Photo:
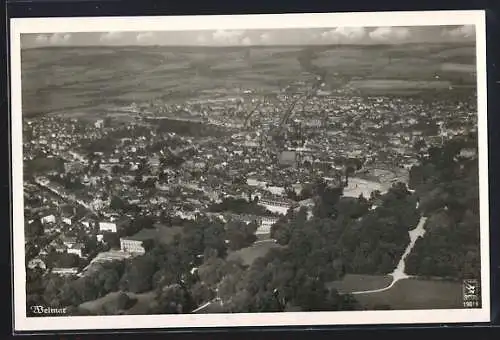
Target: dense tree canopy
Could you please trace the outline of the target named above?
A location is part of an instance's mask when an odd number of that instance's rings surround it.
[[[410,172],[410,184],[415,190],[420,202],[420,209],[428,218],[426,225],[427,234],[424,238],[419,240],[407,260],[407,266],[409,273],[427,276],[442,276],[459,279],[480,277],[480,240],[478,159],[474,152],[469,156],[461,156],[460,151],[464,149],[477,151],[477,139],[475,135],[471,135],[464,138],[457,138],[445,144],[443,148],[435,148],[429,151],[429,155],[423,159],[422,164],[412,168]]]

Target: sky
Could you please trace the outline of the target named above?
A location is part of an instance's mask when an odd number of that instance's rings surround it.
[[[169,31],[125,32],[114,31],[108,32],[90,32],[39,34],[22,34],[21,39],[22,48],[28,48],[52,46],[122,46],[127,45],[150,46],[248,46],[265,45],[269,46],[290,45],[352,44],[388,44],[430,42],[440,43],[455,42],[473,42],[475,38],[475,29],[473,25],[465,26],[423,26],[403,27],[399,26],[385,27],[349,27],[284,29],[262,30],[255,29],[249,30],[216,30],[194,31]]]

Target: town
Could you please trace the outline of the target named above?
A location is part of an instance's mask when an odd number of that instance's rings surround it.
[[[254,225],[255,242],[274,242],[270,235],[272,226],[290,211],[305,208],[312,215],[314,182],[323,181],[332,187],[343,187],[343,196],[357,198],[383,194],[396,182],[407,183],[409,170],[432,145],[440,145],[455,136],[476,132],[476,113],[471,100],[431,100],[407,98],[357,96],[349,93],[320,90],[310,94],[305,83],[297,83],[271,95],[260,96],[257,89],[241,89],[237,95],[219,93],[216,100],[199,98],[184,103],[144,102],[111,109],[99,118],[49,115],[25,119],[23,127],[24,155],[24,193],[27,267],[67,277],[83,277],[97,271],[105,263],[146,254],[150,242],[169,244],[189,221],[206,218],[228,225],[233,221]],[[462,150],[465,154],[476,150]]]

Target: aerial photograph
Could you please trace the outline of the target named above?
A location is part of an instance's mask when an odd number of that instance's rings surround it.
[[[21,34],[23,193],[27,317],[345,311],[416,310],[481,308],[480,284],[481,280],[478,143],[478,110],[475,25],[467,26],[408,26],[166,31],[118,31]]]

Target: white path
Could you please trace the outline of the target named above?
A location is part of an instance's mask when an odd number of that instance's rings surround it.
[[[427,218],[422,216],[419,221],[417,225],[413,230],[409,231],[410,241],[404,253],[403,253],[397,266],[392,273],[388,274],[392,277],[392,282],[387,286],[383,288],[379,289],[363,291],[360,291],[349,293],[354,295],[374,293],[385,291],[393,287],[400,280],[409,278],[410,276],[405,273],[406,259],[411,252],[414,247],[416,242],[419,237],[424,237],[425,233],[426,232],[424,228]]]
[[[191,312],[191,313],[195,313],[206,308],[207,307],[212,304],[212,301],[208,301],[210,302],[207,302],[204,304],[200,306]]]

